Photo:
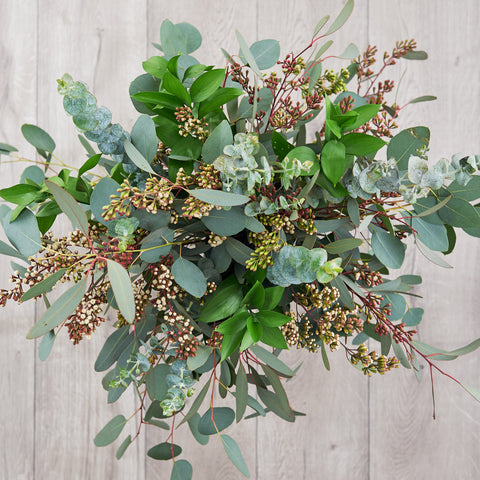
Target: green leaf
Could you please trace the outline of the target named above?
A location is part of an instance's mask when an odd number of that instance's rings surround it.
[[[245,265],[246,261],[250,258],[253,251],[252,249],[245,245],[241,242],[235,239],[230,237],[225,241],[226,245],[227,251],[234,260],[241,265]]]
[[[180,80],[168,71],[164,73],[163,82],[163,86],[166,90],[182,100],[185,104],[190,105],[191,103],[191,98],[187,90],[184,85],[180,81]]]
[[[156,230],[155,230],[142,240],[141,244],[142,250],[140,257],[143,261],[150,263],[154,263],[160,260],[162,256],[166,256],[170,252],[174,238],[174,231],[166,227],[162,227]]]
[[[416,238],[432,250],[443,252],[448,249],[449,244],[447,231],[444,225],[438,225],[427,222],[417,217],[413,217],[411,220],[411,226],[416,232]]]
[[[204,225],[211,231],[221,236],[230,236],[235,235],[243,230],[246,224],[246,217],[243,212],[243,209],[239,207],[234,207],[229,210],[219,209],[221,210],[214,209],[209,212],[208,216],[203,216],[201,220]],[[225,192],[224,191],[225,195],[231,195]],[[230,253],[234,259],[235,258],[231,253]]]
[[[208,99],[200,103],[198,113],[198,117],[201,118],[212,112],[213,112],[223,105],[227,103],[236,98],[244,93],[242,90],[235,88],[230,87],[228,88],[220,88]]]
[[[0,240],[0,254],[6,255],[10,257],[13,257],[21,259],[25,261],[29,260],[28,259],[27,257],[21,254],[15,249],[6,243]]]
[[[283,334],[279,328],[275,327],[270,327],[264,326],[262,334],[260,341],[272,347],[280,349],[288,349],[288,345]]]
[[[49,292],[53,287],[63,276],[67,270],[67,268],[63,268],[59,270],[48,276],[41,281],[32,286],[28,291],[23,294],[20,300],[24,302],[42,294]]]
[[[124,327],[115,330],[106,340],[95,362],[94,368],[96,372],[100,372],[105,371],[113,365],[128,346],[130,342],[129,333],[129,326],[125,325]]]
[[[167,380],[167,376],[171,373],[169,364],[159,364],[153,368],[149,369],[146,375],[145,379],[147,391],[149,398],[153,401],[162,401],[166,398],[169,387]]]
[[[55,149],[56,146],[54,141],[49,134],[39,127],[34,125],[28,124],[24,124],[21,128],[22,133],[25,139],[38,150],[45,152],[52,153]]]
[[[402,321],[408,327],[413,327],[419,325],[421,322],[424,311],[422,308],[409,308],[405,314]]]
[[[430,130],[426,127],[419,126],[406,129],[394,136],[390,141],[387,148],[387,158],[396,158],[398,170],[407,170],[408,166],[408,160],[411,155],[416,155],[418,150],[424,146],[428,146],[430,137]]]
[[[427,95],[423,96],[417,97],[409,101],[408,104],[412,104],[416,103],[427,102],[436,100],[438,98],[435,96],[430,95]]]
[[[130,277],[126,269],[121,265],[113,260],[107,259],[107,265],[109,278],[115,298],[117,304],[122,315],[128,323],[133,323],[135,319],[135,305],[133,292]]]
[[[359,105],[351,111],[358,114],[356,117],[349,121],[345,122],[342,126],[342,131],[350,131],[355,130],[361,126],[365,124],[370,120],[377,115],[382,105],[376,104]]]
[[[192,434],[197,441],[198,442],[202,445],[204,445],[208,444],[209,438],[209,436],[201,434],[198,430],[198,425],[200,421],[201,417],[197,412],[188,422],[189,427]]]
[[[454,197],[464,200],[468,202],[477,200],[480,196],[480,175],[476,175],[469,179],[468,185],[463,185],[459,184],[456,180],[450,183],[447,189]]]
[[[189,370],[194,371],[202,366],[206,363],[212,352],[213,348],[209,346],[203,345],[199,345],[197,350],[195,356],[191,357],[188,357],[187,362],[187,366]]]
[[[196,413],[200,407],[209,389],[211,381],[211,377],[210,376],[200,392],[195,398],[190,409],[179,424],[178,427],[184,423],[189,421]]]
[[[342,177],[344,173],[346,164],[345,155],[346,150],[344,144],[332,139],[324,145],[321,154],[321,167],[327,178],[335,185]]]
[[[462,384],[461,383],[462,388],[468,392],[473,398],[480,402],[480,390],[477,388]]]
[[[176,283],[182,288],[195,297],[200,298],[205,294],[207,287],[207,283],[204,275],[197,265],[181,257],[180,257],[172,265],[171,271]]]
[[[37,221],[33,213],[30,210],[26,209],[19,214],[15,220],[11,221],[12,212],[10,211],[2,218],[2,223],[6,236],[16,249],[22,254],[26,256],[32,256],[40,250],[41,246],[40,231],[39,232]],[[3,251],[8,250],[3,247]]]
[[[161,80],[163,76],[167,69],[168,62],[164,57],[156,56],[152,56],[147,60],[142,63],[143,69],[148,73]]]
[[[354,155],[359,156],[363,156],[371,154],[376,152],[386,144],[386,142],[377,137],[361,133],[352,132],[342,137],[340,141],[345,147],[346,154]]]
[[[125,140],[124,143],[125,152],[132,162],[140,169],[149,173],[155,174],[155,172],[145,158],[135,147],[129,140]]]
[[[188,193],[198,199],[204,202],[218,206],[226,206],[226,207],[243,205],[249,201],[249,197],[244,195],[226,192],[220,190],[206,189],[196,189],[194,190],[187,190]],[[209,216],[213,213],[216,212],[211,212]]]
[[[314,60],[315,61],[319,60],[322,55],[330,48],[333,43],[333,40],[329,40],[323,44],[318,50],[315,55]]]
[[[286,157],[289,160],[285,165],[286,168],[291,168],[293,164],[293,159],[296,159],[301,162],[303,167],[301,171],[301,175],[308,175],[310,176],[314,174],[318,171],[320,166],[319,162],[315,153],[311,148],[304,146],[292,148],[287,154]]]
[[[78,228],[86,236],[88,236],[88,220],[85,212],[82,208],[71,195],[55,183],[47,180],[45,184],[52,194],[58,205],[71,221],[73,228]]]
[[[237,29],[236,34],[237,38],[240,48],[240,56],[244,58],[248,64],[255,74],[261,77],[261,73],[253,55],[243,37]]]
[[[262,324],[255,320],[255,318],[251,316],[250,315],[247,319],[247,329],[253,343],[257,343],[260,339],[262,336],[263,330],[263,328]],[[241,347],[241,351],[245,350],[246,349]]]
[[[161,25],[160,32],[161,49],[162,49],[166,56],[173,56],[182,53],[187,54],[191,53],[199,48],[202,40],[200,32],[195,27],[190,24],[185,22],[174,24],[169,20],[164,20]]]
[[[97,165],[102,156],[101,152],[100,154],[95,154],[88,159],[82,166],[79,170],[78,173],[78,179],[84,173],[93,168]]]
[[[374,229],[371,240],[371,245],[376,257],[388,268],[397,269],[402,266],[405,255],[405,249],[401,240],[395,237],[392,237],[389,233],[379,229]]]
[[[247,466],[239,448],[237,444],[233,438],[224,434],[220,436],[224,449],[230,459],[235,466],[242,474],[248,478],[251,477]]]
[[[31,328],[27,334],[27,338],[31,339],[39,337],[47,333],[56,327],[69,317],[76,309],[83,297],[86,289],[87,277],[85,277],[82,281],[74,285],[58,298],[52,306],[46,310],[38,322]]]
[[[347,208],[348,214],[353,224],[357,227],[359,227],[360,223],[360,215],[358,203],[357,199],[350,197],[348,200],[347,204]]]
[[[23,184],[19,184],[8,188],[0,189],[0,197],[8,202],[16,204],[25,206],[33,202],[39,195],[39,187],[33,185]]]
[[[44,362],[48,357],[50,353],[54,343],[56,336],[53,329],[44,335],[39,345],[38,352],[39,359]]]
[[[480,348],[480,337],[467,345],[463,347],[450,351],[443,350],[418,341],[412,341],[412,345],[418,349],[421,353],[428,356],[435,361],[439,360],[446,361],[455,360],[458,356],[462,356],[470,353]]]
[[[468,202],[459,198],[454,197],[444,206],[438,211],[438,214],[443,221],[448,224],[455,227],[465,228],[480,227],[480,213]]]
[[[131,141],[135,147],[142,155],[146,160],[150,165],[157,153],[158,141],[156,134],[155,125],[151,117],[147,115],[141,115],[134,124],[131,134]]]
[[[152,458],[156,460],[169,460],[176,457],[180,455],[183,449],[178,445],[172,443],[166,442],[158,444],[148,450],[147,455]]]
[[[417,247],[422,254],[423,255],[430,261],[444,268],[453,268],[453,267],[432,251],[420,242],[416,242]]]
[[[270,392],[258,387],[257,391],[261,400],[277,415],[286,420],[291,422],[295,421],[295,417],[289,404],[287,396],[280,380],[276,373],[266,365],[261,364],[262,368],[275,393]]]
[[[224,335],[222,342],[221,349],[221,363],[227,358],[234,353],[234,352],[240,345],[243,341],[244,335],[249,331],[245,328],[234,332],[232,334]]]
[[[363,241],[362,239],[354,238],[347,238],[341,239],[330,243],[323,246],[326,251],[331,254],[337,254],[346,252],[357,248],[362,245]]]
[[[326,15],[316,24],[312,37],[313,38],[317,35],[322,28],[323,28],[330,18],[330,15]]]
[[[342,54],[338,56],[338,58],[345,59],[355,59],[360,53],[358,48],[355,44],[351,43],[346,47],[346,48]]]
[[[283,160],[292,149],[296,148],[286,140],[283,135],[278,132],[274,130],[272,133],[272,147],[279,160]]]
[[[252,305],[257,308],[261,308],[265,300],[265,290],[260,281],[256,281],[252,287],[247,293],[242,302],[242,304],[247,305]]]
[[[405,54],[404,54],[402,58],[410,60],[426,60],[428,57],[427,53],[423,51],[409,51]]]
[[[203,101],[209,98],[221,85],[225,77],[225,69],[214,69],[204,73],[195,80],[192,85],[190,89],[190,94],[191,98],[194,103],[198,103]]]
[[[330,371],[330,365],[325,347],[325,345],[323,341],[321,341],[321,352],[322,360],[327,371]]]
[[[250,51],[252,54],[259,69],[264,70],[271,68],[276,65],[280,55],[280,45],[277,40],[269,39],[257,41],[250,46]]]
[[[236,402],[236,422],[238,423],[243,417],[247,406],[248,400],[248,385],[246,373],[242,363],[240,362],[237,374],[236,383],[236,390],[235,394]]]
[[[96,220],[104,225],[108,224],[107,223],[102,216],[104,206],[108,206],[110,203],[110,199],[111,195],[116,195],[118,194],[117,190],[120,186],[116,181],[109,177],[103,177],[98,183],[95,187],[92,193],[90,200],[90,208],[92,213]]]
[[[393,339],[392,344],[393,350],[395,355],[400,362],[405,368],[410,369],[411,365],[405,352],[404,349],[403,345],[401,345],[394,340]]]
[[[233,134],[229,123],[224,119],[212,132],[204,143],[202,150],[202,157],[205,163],[211,164],[218,156],[222,155],[225,146],[233,144]]]
[[[275,370],[286,376],[291,377],[295,375],[295,373],[277,357],[257,344],[250,348],[251,352],[255,354],[258,358]]]
[[[265,300],[262,306],[261,305],[262,310],[273,310],[280,302],[284,292],[285,288],[280,286],[276,286],[265,289]]]
[[[119,460],[123,455],[131,443],[131,435],[128,435],[117,450],[116,455],[117,460]]]
[[[172,469],[170,480],[191,480],[193,475],[193,470],[191,464],[186,460],[182,459],[174,462]]]
[[[95,437],[94,442],[97,447],[100,447],[108,445],[118,438],[124,427],[127,421],[123,415],[118,415],[109,422],[103,428]]]
[[[279,327],[291,321],[291,317],[278,312],[265,310],[261,310],[255,314],[255,315],[262,325],[269,327]]]
[[[235,419],[235,412],[231,408],[225,407],[214,407],[207,410],[200,420],[198,427],[199,432],[204,435],[212,435],[225,429],[232,424]]]
[[[354,0],[348,0],[347,2],[337,17],[331,25],[327,31],[325,35],[328,35],[333,33],[342,27],[351,15],[354,5]]]
[[[233,315],[240,308],[242,301],[242,291],[240,285],[236,282],[223,287],[222,283],[213,294],[208,296],[198,319],[199,322],[211,323]]]

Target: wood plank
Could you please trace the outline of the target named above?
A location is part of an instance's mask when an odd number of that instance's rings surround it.
[[[0,457],[0,477],[23,480],[33,478],[35,449],[34,444],[35,414],[34,397],[35,384],[33,380],[36,350],[34,341],[26,341],[25,336],[35,319],[35,305],[21,307],[11,300],[8,305],[0,309],[0,360],[4,372],[0,394],[0,449],[3,453]],[[0,2],[0,13],[3,23],[0,33],[0,59],[2,71],[0,82],[1,99],[0,104],[0,142],[5,142],[17,147],[24,156],[34,159],[34,150],[23,138],[20,131],[21,123],[36,123],[36,70],[37,54],[36,41],[37,37],[36,20],[37,8],[34,0],[24,2]],[[2,156],[0,168],[0,188],[7,187],[20,177],[20,171],[30,164],[8,163],[10,158]],[[0,288],[8,289],[12,287],[8,280],[12,270],[9,257],[1,256],[0,261]],[[1,240],[6,240],[1,228]]]
[[[404,121],[410,125],[427,125],[431,127],[430,159],[434,161],[460,151],[467,153],[478,153],[478,133],[480,125],[476,112],[480,106],[480,76],[475,52],[480,48],[480,37],[477,29],[480,13],[478,2],[471,0],[458,5],[446,3],[439,8],[431,2],[397,1],[388,3],[375,0],[370,2],[370,41],[387,47],[398,38],[415,37],[420,47],[429,53],[429,61],[409,64],[405,83],[402,88],[401,97],[405,97],[407,88],[412,97],[423,94],[437,95],[439,100],[433,103],[413,105],[405,111]],[[383,378],[372,379],[371,406],[371,465],[372,479],[383,479],[387,473],[399,479],[424,478],[477,478],[480,473],[478,454],[480,412],[478,404],[451,380],[435,374],[437,421],[432,420],[431,386],[427,369],[423,369],[423,381],[418,386],[411,372],[394,372]],[[431,265],[418,253],[409,253],[415,272],[423,275],[425,284],[417,290],[425,298],[412,304],[425,308],[424,320],[420,328],[420,337],[422,341],[447,349],[457,348],[480,336],[480,328],[477,321],[479,304],[476,286],[479,278],[478,270],[471,267],[479,264],[480,252],[478,240],[463,234],[459,236],[456,251],[446,259],[456,268],[452,271]],[[478,367],[478,352],[452,362],[438,362],[447,372],[471,385],[480,386]]]
[[[75,79],[85,81],[96,96],[99,105],[105,105],[113,112],[113,122],[120,122],[129,131],[135,115],[128,96],[128,84],[139,71],[145,52],[146,5],[126,1],[110,1],[101,2],[76,0],[68,3],[55,0],[42,4],[39,14],[40,43],[39,48],[39,124],[52,134],[58,145],[58,156],[67,163],[77,166],[86,159],[83,148],[77,140],[77,132],[70,118],[64,112],[61,98],[56,91],[56,79],[68,71]],[[110,325],[101,325],[90,341],[83,341],[79,346],[73,347],[64,334],[57,340],[50,358],[45,364],[39,365],[36,372],[37,392],[36,404],[38,421],[36,438],[37,456],[36,466],[37,478],[91,478],[144,479],[144,447],[143,438],[129,449],[119,463],[114,457],[116,449],[127,434],[136,430],[135,425],[127,426],[121,438],[112,445],[102,449],[93,445],[93,437],[115,415],[121,413],[128,417],[136,408],[132,391],[126,393],[118,403],[112,406],[106,404],[106,393],[99,384],[103,375],[94,373],[93,364],[106,336],[112,332]],[[64,229],[71,229],[66,220],[62,225]]]
[[[346,361],[344,354],[340,351],[328,354],[331,364],[331,373],[325,370],[320,355],[301,351],[293,351],[284,357],[290,359],[289,365],[303,364],[296,377],[285,385],[292,407],[308,415],[299,417],[293,425],[271,415],[258,421],[258,451],[257,478],[264,480],[299,478],[307,480],[317,478],[367,478],[368,462],[368,385],[365,377]],[[320,2],[307,1],[296,4],[294,9],[289,1],[259,1],[259,38],[274,38],[280,40],[282,55],[300,50],[310,42],[316,23],[325,15],[330,14],[332,21],[345,3],[333,0]],[[360,47],[367,45],[366,21],[367,15],[366,5],[359,2],[348,24],[332,36],[334,43],[327,54],[339,55],[351,41]],[[324,68],[337,70],[349,62],[332,60],[325,61]],[[318,120],[308,126],[320,128],[322,122]],[[320,46],[330,38],[319,41]]]
[[[168,19],[174,23],[189,22],[200,30],[203,39],[202,46],[192,55],[202,63],[220,66],[226,65],[220,47],[233,54],[238,52],[238,45],[235,34],[235,28],[252,42],[256,39],[255,7],[256,1],[250,0],[240,2],[225,2],[217,0],[202,3],[191,0],[179,2],[159,2],[148,0],[148,26],[149,56],[159,54],[158,50],[151,46],[151,42],[159,42],[160,25],[163,20]],[[181,457],[190,461],[194,470],[194,478],[208,478],[212,480],[245,478],[231,463],[223,450],[220,438],[211,438],[207,446],[203,447],[196,442],[185,424],[174,435],[184,450]],[[226,432],[236,440],[248,465],[252,478],[254,478],[256,454],[255,447],[255,436],[256,420],[250,420],[228,428]],[[163,480],[168,477],[171,467],[170,462],[159,462],[147,457],[146,475],[149,480]],[[147,449],[164,440],[166,433],[151,428],[147,433]],[[216,406],[233,406],[234,402],[218,398],[214,401]],[[206,410],[207,401],[202,411]],[[204,461],[207,455],[208,461]]]

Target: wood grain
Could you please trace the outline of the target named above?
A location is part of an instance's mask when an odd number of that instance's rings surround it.
[[[128,84],[142,72],[141,62],[158,51],[150,43],[158,40],[161,21],[192,22],[203,34],[203,44],[195,55],[202,63],[224,65],[220,47],[237,54],[236,28],[249,43],[262,38],[280,38],[283,53],[308,41],[316,22],[326,13],[337,14],[344,0],[300,1],[247,0],[243,2],[140,0],[26,1],[2,0],[0,14],[4,20],[0,34],[0,62],[3,74],[0,80],[0,140],[17,146],[33,159],[34,151],[22,138],[19,130],[21,123],[37,123],[56,139],[58,157],[76,166],[86,158],[70,118],[65,115],[54,81],[66,71],[87,83],[100,104],[110,108],[114,120],[130,130],[137,115],[128,99]],[[437,421],[432,420],[431,386],[426,369],[419,385],[411,372],[403,369],[368,381],[346,362],[341,352],[329,353],[333,371],[326,372],[318,355],[294,351],[284,357],[292,365],[304,363],[296,378],[285,384],[293,408],[308,414],[291,425],[269,414],[266,419],[247,421],[226,431],[238,441],[254,480],[359,478],[363,480],[451,478],[474,479],[480,477],[478,454],[480,413],[479,405],[451,380],[435,375]],[[162,440],[162,432],[145,431],[119,462],[113,458],[119,443],[98,450],[91,439],[108,420],[120,412],[128,416],[136,407],[131,391],[115,405],[108,405],[100,383],[102,375],[93,373],[94,360],[111,328],[102,325],[90,341],[73,348],[64,335],[57,340],[50,358],[44,364],[36,360],[35,342],[25,340],[25,334],[36,318],[33,305],[12,305],[0,312],[0,359],[6,371],[0,393],[0,477],[7,479],[115,479],[162,480],[170,477],[171,464],[144,458],[149,447]],[[351,40],[362,49],[368,42],[378,44],[380,51],[391,48],[396,40],[413,37],[430,56],[428,62],[410,62],[399,92],[399,103],[424,94],[438,95],[438,102],[413,105],[403,111],[402,126],[429,124],[431,130],[430,156],[433,161],[460,151],[479,153],[480,76],[478,66],[480,6],[476,0],[446,2],[403,0],[357,2],[354,19],[335,35],[331,54],[339,54]],[[426,298],[411,302],[427,311],[420,332],[420,340],[445,348],[456,348],[480,336],[478,290],[480,253],[477,239],[460,234],[456,252],[448,258],[456,269],[447,271],[431,265],[412,249],[403,270],[423,275],[425,284],[417,292]],[[194,478],[215,480],[244,478],[228,460],[217,437],[205,448],[196,443],[185,426],[175,436],[194,467]],[[452,363],[446,362],[440,366],[469,385],[479,386],[478,352]],[[2,162],[0,184],[6,186],[18,177],[23,167]],[[9,261],[1,257],[1,288],[8,280]],[[391,72],[397,80],[405,68],[400,65]],[[332,69],[340,64],[332,60]]]

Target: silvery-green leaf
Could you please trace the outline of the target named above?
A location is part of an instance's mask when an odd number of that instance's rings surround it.
[[[428,170],[428,165],[427,161],[417,156],[412,155],[409,159],[408,164],[408,177],[411,182],[415,184],[420,184],[422,177]]]

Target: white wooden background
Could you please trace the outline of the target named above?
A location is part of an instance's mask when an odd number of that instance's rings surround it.
[[[71,120],[65,116],[55,82],[65,71],[88,83],[101,103],[112,110],[114,120],[130,130],[137,115],[128,98],[128,83],[142,72],[141,62],[156,52],[150,43],[157,40],[162,19],[191,22],[202,31],[204,42],[196,56],[205,63],[223,63],[220,47],[236,52],[235,28],[240,30],[249,43],[262,38],[280,38],[283,49],[302,46],[323,14],[339,12],[343,0],[253,0],[233,1],[96,0],[0,0],[0,140],[16,145],[27,156],[35,153],[20,135],[21,123],[36,123],[50,133],[57,142],[57,153],[68,163],[78,164],[85,157]],[[372,479],[480,479],[480,406],[452,381],[436,376],[437,421],[432,420],[431,387],[427,375],[419,385],[411,371],[402,370],[368,380],[348,364],[341,353],[331,354],[332,371],[326,373],[318,356],[291,352],[291,363],[305,362],[299,374],[287,386],[293,407],[309,415],[290,425],[275,417],[246,421],[228,431],[238,440],[254,480]],[[171,464],[146,459],[146,450],[161,439],[149,430],[117,461],[114,456],[117,445],[96,449],[91,439],[113,415],[133,411],[133,396],[126,395],[116,404],[108,406],[100,383],[101,375],[93,373],[93,363],[110,327],[102,326],[92,340],[75,347],[59,338],[47,363],[37,360],[37,342],[24,339],[37,314],[33,305],[11,305],[0,311],[0,363],[2,370],[0,397],[0,478],[7,480],[133,479],[168,480]],[[429,125],[432,133],[431,160],[459,152],[480,153],[480,32],[480,3],[476,0],[358,0],[354,16],[337,36],[333,51],[339,54],[350,40],[363,49],[369,42],[379,45],[380,51],[391,48],[395,40],[414,37],[431,58],[426,62],[406,62],[394,72],[397,80],[406,66],[407,72],[398,96],[401,102],[426,93],[438,96],[438,102],[410,106],[403,115],[404,125]],[[444,348],[456,348],[480,336],[479,307],[480,241],[461,235],[456,251],[449,259],[456,269],[447,271],[430,265],[417,253],[409,254],[405,271],[422,274],[426,282],[420,291],[426,312],[420,332],[420,339]],[[214,480],[243,478],[227,460],[219,441],[213,437],[208,447],[200,446],[180,431],[178,441],[185,439],[184,455],[194,464],[194,478]],[[444,366],[467,384],[480,386],[479,352]],[[0,172],[2,187],[18,179],[21,166],[3,163]],[[0,286],[7,284],[9,262],[1,258]]]

